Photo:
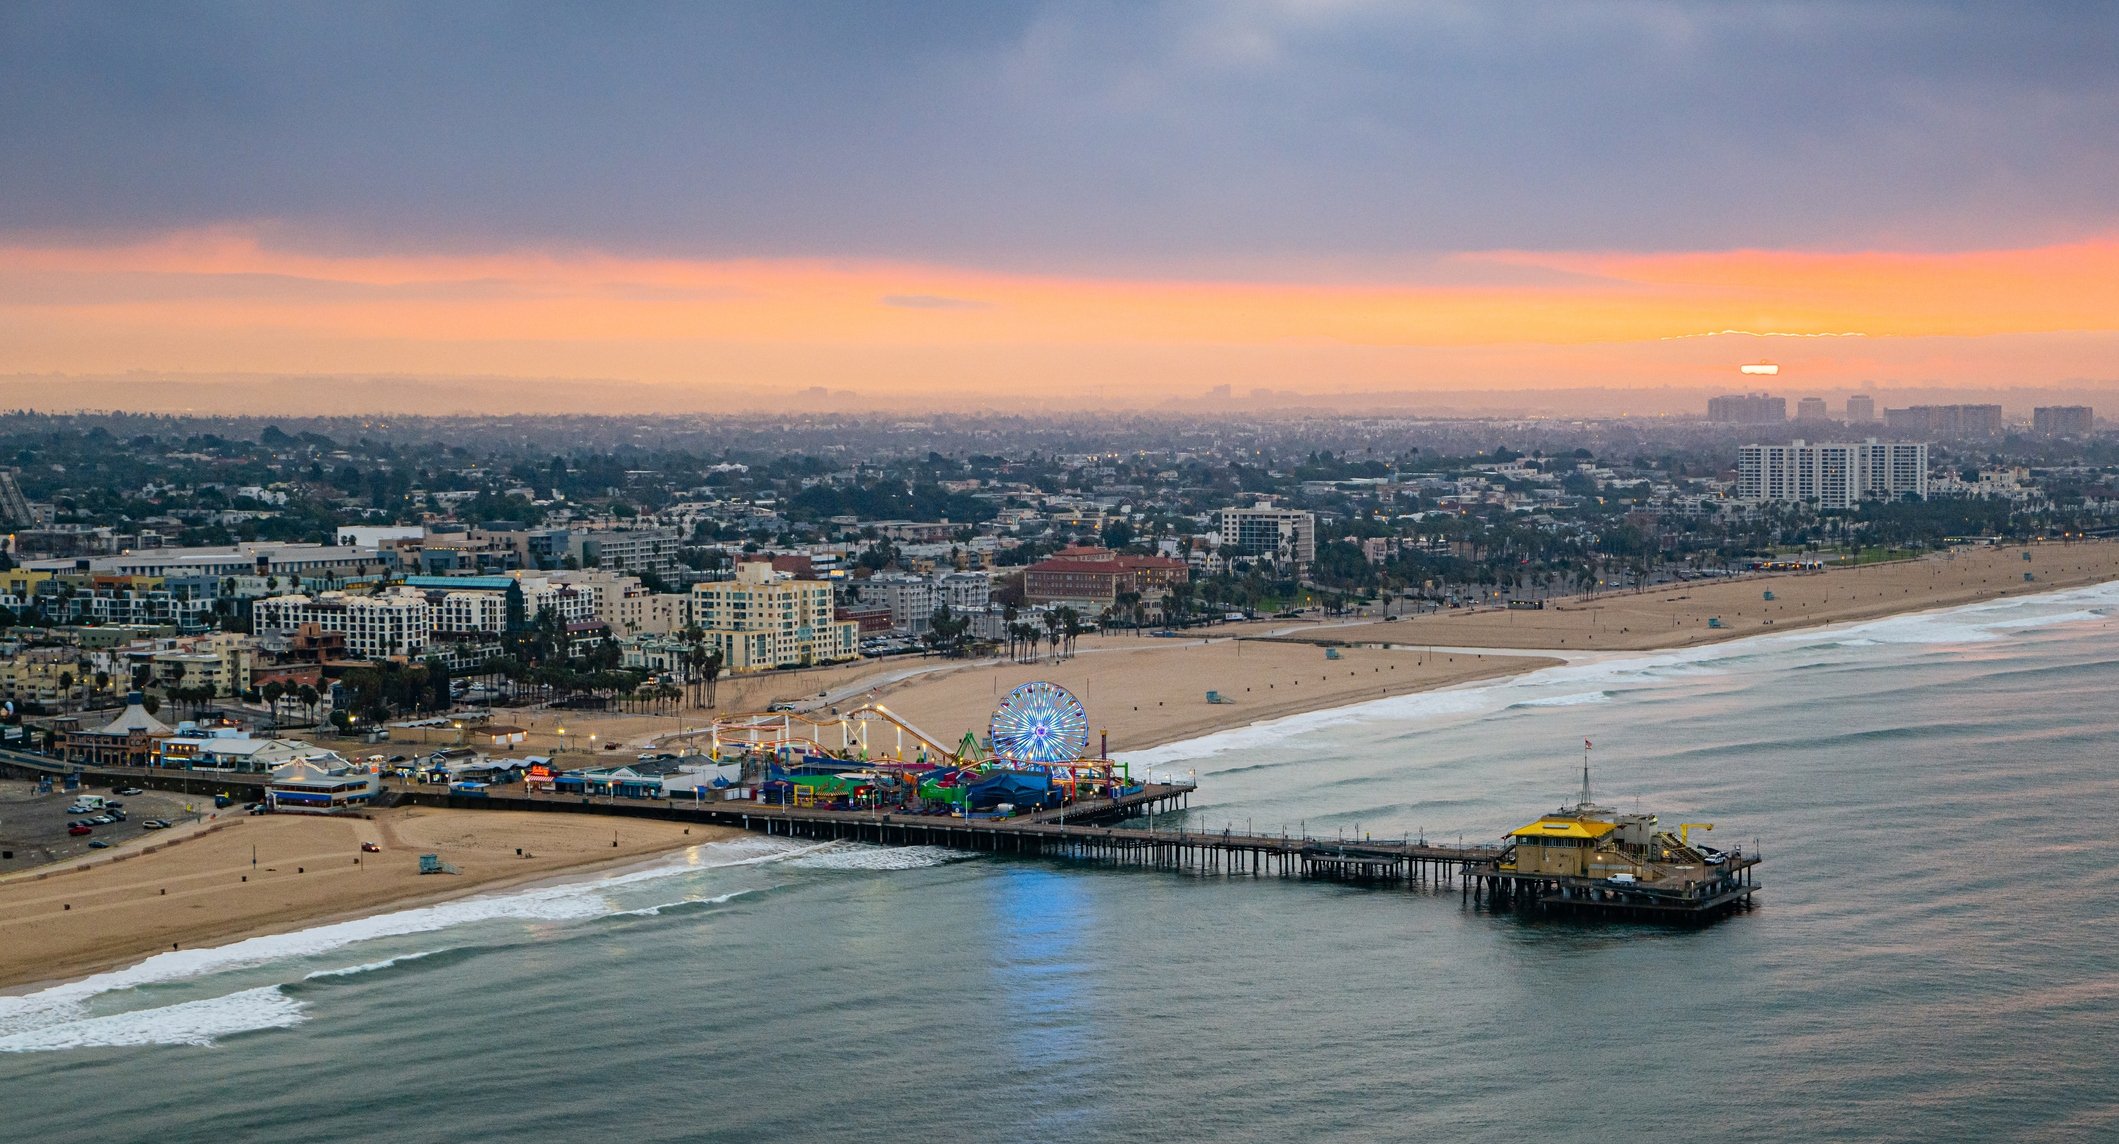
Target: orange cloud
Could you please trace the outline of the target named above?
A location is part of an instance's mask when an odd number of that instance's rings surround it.
[[[272,247],[246,231],[204,231],[108,247],[19,244],[0,248],[0,372],[111,372],[125,370],[570,374],[692,384],[895,386],[1004,391],[1020,377],[1142,396],[1161,386],[1225,381],[1303,389],[1651,382],[1722,383],[1700,372],[1721,359],[1755,354],[1664,339],[1716,330],[1865,333],[1860,347],[1823,339],[1773,348],[1817,363],[1813,378],[1890,368],[1894,357],[1933,368],[1936,349],[1881,346],[1875,340],[2040,335],[2119,328],[2119,242],[2101,241],[2035,249],[1935,254],[1732,251],[1670,254],[1501,252],[1454,255],[1433,280],[1402,282],[1232,282],[1036,276],[904,263],[622,258],[593,253],[505,252],[473,256],[338,256]],[[2045,369],[2080,370],[2096,363],[2076,342],[2032,353]],[[1487,267],[1546,273],[1455,273]]]

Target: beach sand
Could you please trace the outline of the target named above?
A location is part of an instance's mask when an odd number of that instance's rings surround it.
[[[1853,621],[2119,580],[2119,542],[2078,542],[1971,548],[1904,561],[1831,569],[1822,573],[1782,573],[1692,582],[1653,589],[1553,600],[1542,612],[1484,608],[1355,625],[1320,625],[1306,637],[1405,645],[1557,650],[1648,650],[1692,645],[1798,627]],[[1719,630],[1707,625],[1712,616],[1721,619]]]
[[[1106,730],[1112,752],[1142,749],[1279,717],[1532,670],[1560,661],[1536,654],[1659,649],[2119,580],[2119,542],[1967,549],[1886,565],[1688,583],[1644,592],[1555,600],[1543,611],[1461,610],[1389,622],[1263,622],[1208,629],[1198,637],[1171,640],[1128,634],[1081,637],[1075,654],[1058,662],[1011,663],[904,660],[730,679],[721,683],[719,712],[761,709],[776,699],[853,707],[878,700],[941,742],[953,744],[969,729],[983,734],[996,699],[1021,682],[1045,678],[1074,690],[1090,711],[1093,751]],[[271,816],[217,821],[220,830],[116,861],[111,851],[85,871],[68,862],[0,880],[0,985],[78,976],[182,945],[208,944],[603,867],[729,835],[713,828],[631,819],[409,808],[375,813],[372,820]],[[500,719],[536,726],[528,750],[557,746],[559,725],[568,728],[563,766],[622,761],[654,738],[706,722],[715,713],[694,709],[675,715],[501,714]],[[421,877],[415,873],[419,853],[439,853],[465,874]],[[361,840],[378,841],[384,852],[355,865]],[[620,751],[579,750],[589,733]],[[1345,642],[1338,660],[1309,641]],[[898,743],[871,737],[871,752],[892,753]],[[418,748],[409,735],[388,748],[399,753]],[[1483,654],[1465,649],[1506,649],[1524,654]],[[1232,701],[1209,705],[1210,688]],[[515,858],[518,845],[537,857]]]
[[[774,698],[845,710],[872,699],[881,702],[939,741],[954,745],[968,730],[983,734],[996,699],[1018,683],[1043,678],[1073,689],[1114,751],[1142,749],[1282,716],[1526,671],[1559,662],[1539,653],[1655,650],[2119,580],[2119,542],[1967,548],[1910,560],[1828,570],[1702,580],[1645,591],[1557,598],[1543,610],[1461,609],[1389,621],[1264,621],[1208,628],[1176,640],[1124,633],[1082,636],[1071,657],[1025,664],[916,659],[724,680],[717,709],[653,717],[548,713],[503,718],[537,725],[529,749],[558,747],[554,726],[567,726],[567,765],[624,758],[681,727],[701,727],[716,714],[761,709]],[[599,747],[620,742],[622,751],[578,749],[592,732]],[[1322,644],[1344,644],[1340,660],[1325,660]],[[1209,705],[1204,696],[1211,688],[1233,702]],[[1525,653],[1493,655],[1454,649],[1498,649]],[[871,751],[897,747],[871,739]]]
[[[655,821],[524,812],[402,808],[377,812],[367,819],[287,815],[224,818],[203,825],[217,828],[124,860],[95,862],[83,870],[68,862],[0,881],[0,986],[75,977],[133,962],[176,946],[216,945],[252,935],[285,931],[332,919],[400,908],[621,864],[742,833],[720,828]],[[418,858],[433,852],[462,872],[456,875],[419,875]],[[363,841],[377,842],[382,853],[361,853]]]
[[[1080,652],[1057,663],[975,665],[951,672],[924,675],[876,690],[875,699],[931,736],[953,745],[970,729],[984,738],[994,706],[1014,685],[1042,679],[1063,685],[1081,699],[1090,717],[1092,753],[1100,748],[1106,731],[1111,752],[1143,749],[1269,719],[1526,671],[1561,661],[1544,657],[1343,649],[1336,660],[1314,645],[1220,638],[1180,640],[1115,636],[1083,641]],[[870,738],[871,751],[890,752],[896,742]],[[1208,690],[1217,690],[1228,703],[1208,704]]]

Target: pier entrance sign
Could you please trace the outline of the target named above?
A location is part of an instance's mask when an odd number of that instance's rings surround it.
[[[1033,681],[1012,689],[995,710],[989,727],[991,750],[999,758],[1021,763],[1066,763],[1081,759],[1088,745],[1089,727],[1085,708],[1075,696],[1064,687],[1045,681]]]

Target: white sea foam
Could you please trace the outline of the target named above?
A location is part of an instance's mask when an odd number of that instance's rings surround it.
[[[284,995],[277,986],[265,986],[161,1007],[100,1016],[80,1016],[52,1021],[0,1037],[0,1052],[42,1052],[104,1047],[175,1045],[209,1046],[218,1038],[261,1029],[290,1027],[305,1020],[300,1003]]]
[[[689,898],[674,902],[664,903],[630,910],[618,911],[615,916],[637,916],[650,917],[657,916],[664,910],[675,906],[695,903],[703,905],[716,905],[725,903],[750,894],[764,892],[758,888],[748,888],[733,891],[711,897],[696,899]]]
[[[483,922],[558,922],[588,920],[620,912],[605,897],[612,890],[710,869],[783,861],[831,846],[748,838],[690,848],[678,860],[607,877],[469,898],[208,947],[161,953],[129,967],[21,995],[0,996],[0,1045],[18,1044],[32,1048],[71,1048],[56,1031],[101,1021],[113,1027],[173,1010],[207,1013],[216,1036],[233,1031],[237,1013],[252,1012],[264,1020],[259,1029],[287,1024],[281,1010],[261,1004],[198,1011],[177,1006],[89,1017],[89,1003],[107,994],[323,955],[362,942],[440,931]],[[355,974],[382,968],[392,963],[438,952],[430,951],[313,974],[309,977]],[[108,1044],[203,1044],[179,1037],[171,1039],[107,1040]]]
[[[1526,707],[1558,707],[1575,706],[1608,702],[1611,696],[1605,691],[1588,692],[1519,701],[1517,706]]]
[[[389,968],[401,963],[414,961],[431,956],[442,951],[428,950],[342,968],[316,971],[306,974],[304,980],[312,980],[353,976]]]
[[[920,846],[886,847],[854,843],[838,843],[821,851],[793,859],[790,865],[806,869],[829,870],[886,871],[931,867],[968,858],[967,854],[938,847]]]
[[[1415,725],[1458,717],[1487,715],[1511,707],[1565,706],[1594,701],[1574,693],[1546,694],[1561,687],[1595,686],[1600,683],[1666,683],[1726,674],[1726,664],[1828,639],[1844,648],[1885,644],[1933,645],[1992,641],[2009,631],[2094,621],[2110,622],[2111,614],[2093,609],[2119,607],[2119,581],[1879,619],[1758,635],[1660,652],[1584,658],[1515,676],[1396,696],[1265,721],[1140,751],[1118,753],[1118,758],[1140,768],[1202,762],[1233,752],[1282,747],[1323,727],[1372,722]]]

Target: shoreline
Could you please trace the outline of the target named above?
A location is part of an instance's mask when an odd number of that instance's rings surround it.
[[[49,877],[0,885],[0,995],[22,994],[139,964],[160,953],[211,948],[486,895],[601,878],[656,863],[694,847],[744,837],[740,830],[651,820],[579,820],[530,812],[401,808],[365,818],[270,816],[130,862],[56,871]],[[464,872],[460,876],[416,874],[412,859],[430,847]],[[352,862],[360,841],[382,837],[385,852]],[[528,854],[519,860],[510,853],[519,841]]]
[[[1672,584],[1638,592],[1555,598],[1540,610],[1471,609],[1395,619],[1259,626],[1250,631],[1173,640],[1119,636],[1084,637],[1079,653],[1057,663],[973,663],[917,675],[863,692],[927,730],[953,740],[965,728],[982,728],[992,705],[1009,687],[1038,678],[1072,689],[1089,710],[1093,733],[1108,727],[1114,753],[1148,750],[1297,715],[1538,670],[1590,654],[1677,650],[1763,635],[1944,609],[2119,581],[2119,542],[2097,541],[1960,550],[1904,561],[1829,569],[1822,573],[1778,573]],[[1211,688],[1236,702],[1210,706],[1202,696]],[[1121,708],[1105,698],[1115,692],[1125,697]]]
[[[1775,575],[1560,602],[1542,612],[1476,611],[1392,621],[1274,628],[1270,640],[1247,634],[1178,641],[1106,635],[1058,664],[971,663],[905,675],[851,697],[870,695],[932,730],[991,708],[992,699],[1020,681],[1045,678],[1077,689],[1094,719],[1124,733],[1116,754],[1164,749],[1307,715],[1523,675],[1551,667],[1955,609],[2006,599],[2043,596],[2119,581],[2119,543],[2070,546],[2081,557],[2066,573],[2033,559],[2052,579],[1996,584],[2001,569],[2021,573],[2017,548],[1951,568],[1938,556],[1895,566],[1895,575],[1864,578],[1865,569],[1836,569],[1820,575]],[[740,831],[643,820],[590,819],[520,812],[400,808],[357,820],[273,815],[188,839],[182,846],[0,883],[0,995],[20,994],[138,964],[158,952],[173,931],[181,948],[212,947],[488,894],[595,879],[697,846],[744,836]],[[167,890],[148,898],[144,883],[180,885],[218,875],[222,899],[236,869],[227,850],[256,841],[313,848],[337,830],[339,859],[356,852],[355,841],[416,820],[442,830],[433,846],[451,860],[470,852],[490,863],[532,830],[548,854],[535,869],[487,870],[467,884],[437,885],[401,880],[392,893],[332,895],[263,912],[213,911],[178,924],[148,917]],[[112,925],[59,953],[42,930],[63,928],[99,910]],[[1743,625],[1714,628],[1684,623],[1704,605],[1753,613]],[[401,861],[428,841],[391,834],[385,853]],[[614,855],[587,847],[607,830],[635,836]],[[1578,642],[1562,647],[1536,647],[1535,635],[1561,630]],[[1460,645],[1405,636],[1480,633],[1480,642]],[[1219,680],[1233,702],[1211,705],[1198,696]],[[1831,608],[1833,590],[1857,584],[1876,591],[1874,600],[1850,592]],[[1635,631],[1636,617],[1671,620],[1668,629]],[[62,897],[88,901],[88,911],[50,909]],[[539,820],[501,831],[503,814]],[[1313,640],[1344,641],[1334,660]],[[1907,578],[1941,578],[1916,594]],[[276,862],[302,862],[305,854],[291,849]]]

